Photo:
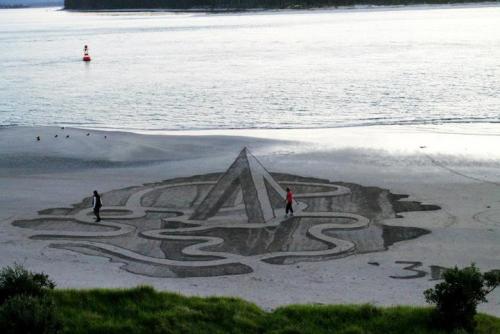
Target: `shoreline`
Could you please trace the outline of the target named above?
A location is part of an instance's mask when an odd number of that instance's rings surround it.
[[[410,121],[406,122],[403,121],[395,123],[371,123],[349,124],[334,126],[316,127],[318,126],[290,127],[268,127],[262,128],[258,127],[238,128],[231,127],[213,128],[174,129],[150,129],[128,128],[99,127],[87,126],[81,126],[63,123],[59,124],[35,125],[12,124],[10,125],[0,125],[0,130],[14,128],[37,128],[64,127],[73,129],[128,133],[148,135],[172,135],[188,133],[194,135],[208,133],[260,131],[275,131],[298,130],[317,130],[321,131],[325,130],[344,129],[370,128],[375,127],[426,127],[433,126],[438,127],[442,126],[446,127],[461,126],[470,126],[474,127],[479,126],[494,127],[500,124],[500,120],[489,120],[473,121],[466,119],[464,120],[456,120],[452,121],[446,120],[431,120],[419,122]]]
[[[265,138],[263,134],[268,133],[267,137],[271,138],[277,133],[295,132],[300,133],[311,131],[315,132],[342,131],[363,131],[371,129],[376,130],[387,129],[392,130],[396,129],[405,130],[433,129],[434,132],[465,134],[484,136],[500,136],[500,121],[496,122],[489,121],[485,122],[473,122],[465,121],[463,122],[433,122],[411,123],[379,124],[362,124],[319,127],[298,127],[294,128],[290,127],[272,128],[222,128],[168,129],[149,129],[127,128],[116,128],[68,125],[64,124],[52,125],[0,125],[0,131],[10,129],[32,129],[35,131],[38,129],[56,129],[63,128],[81,131],[93,131],[107,133],[127,134],[153,136],[224,136],[251,137],[257,135],[258,137]]]
[[[483,7],[496,7],[500,6],[500,1],[485,1],[483,2],[462,2],[442,4],[431,4],[425,3],[401,5],[373,5],[335,6],[314,7],[304,8],[284,8],[280,9],[272,8],[251,8],[247,9],[227,8],[214,9],[200,8],[185,9],[151,8],[115,9],[67,9],[63,7],[58,10],[79,13],[158,13],[191,14],[244,14],[249,13],[260,14],[283,13],[292,13],[332,11],[337,12],[364,11],[387,11],[410,10],[433,9],[453,9]]]

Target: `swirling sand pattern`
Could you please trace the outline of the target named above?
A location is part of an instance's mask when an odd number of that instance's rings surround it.
[[[250,273],[259,264],[288,264],[303,261],[319,261],[346,256],[359,252],[382,251],[395,242],[415,238],[429,231],[408,227],[383,226],[382,220],[396,217],[397,211],[428,210],[428,206],[409,201],[399,202],[403,195],[394,195],[383,189],[344,183],[335,185],[326,180],[283,174],[272,174],[245,148],[225,173],[201,175],[113,191],[103,194],[102,223],[96,224],[93,220],[88,198],[71,208],[44,209],[38,216],[13,223],[16,227],[33,229],[32,239],[51,241],[50,247],[74,251],[89,255],[103,256],[123,264],[124,269],[137,274],[165,277],[214,276]],[[286,186],[296,190],[295,216],[287,216],[283,207]]]

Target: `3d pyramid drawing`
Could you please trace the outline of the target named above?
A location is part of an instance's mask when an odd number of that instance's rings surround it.
[[[223,206],[227,200],[237,192],[241,191],[242,197],[249,223],[266,223],[276,217],[275,211],[275,207],[282,206],[286,196],[286,192],[273,178],[270,174],[256,158],[251,154],[247,148],[244,148],[226,172],[220,178],[194,212],[189,219],[194,220],[206,220],[216,215]]]

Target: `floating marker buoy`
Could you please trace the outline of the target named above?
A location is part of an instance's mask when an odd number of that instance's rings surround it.
[[[90,62],[91,60],[91,58],[88,53],[88,47],[86,44],[84,47],[84,52],[83,61],[86,62]]]

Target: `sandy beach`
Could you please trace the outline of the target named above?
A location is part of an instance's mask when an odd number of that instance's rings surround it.
[[[413,304],[424,305],[423,291],[438,282],[433,278],[440,267],[465,266],[474,261],[482,270],[500,269],[500,151],[500,125],[492,124],[460,125],[383,126],[306,130],[228,130],[145,134],[52,127],[11,127],[0,129],[0,247],[2,254],[1,267],[18,262],[33,270],[46,272],[62,287],[127,287],[145,284],[161,289],[192,295],[222,295],[243,297],[267,308],[294,303],[372,303],[378,305]],[[100,256],[91,256],[68,250],[49,248],[50,241],[29,239],[32,231],[11,225],[13,221],[34,217],[42,209],[68,207],[89,196],[94,189],[104,192],[170,179],[225,171],[244,146],[248,148],[270,172],[293,174],[339,182],[351,182],[367,187],[381,187],[395,194],[410,195],[405,200],[440,206],[441,210],[404,212],[400,218],[385,219],[384,224],[428,229],[430,233],[417,238],[396,243],[384,251],[357,254],[325,261],[278,265],[261,262],[248,274],[207,277],[170,278],[139,275],[121,269],[123,264]],[[480,310],[500,316],[500,292],[495,291]]]

